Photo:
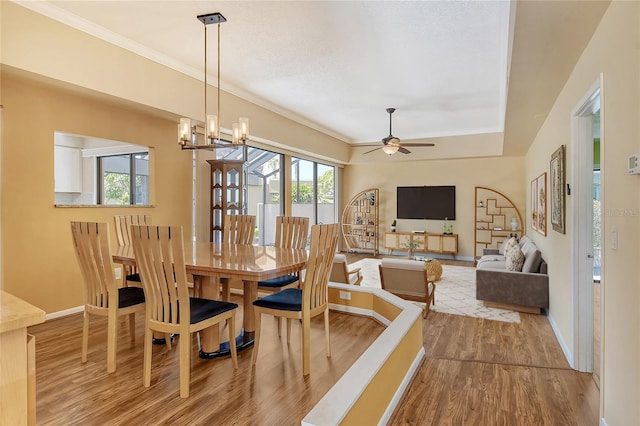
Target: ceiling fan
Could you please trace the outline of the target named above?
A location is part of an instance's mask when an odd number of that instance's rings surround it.
[[[389,135],[381,140],[383,145],[371,150],[363,153],[363,155],[377,150],[382,149],[386,154],[391,155],[399,151],[404,154],[410,154],[410,151],[406,148],[407,146],[416,147],[431,147],[435,145],[432,143],[409,143],[401,144],[400,139],[392,135],[392,115],[396,109],[394,108],[387,108],[386,110],[389,115]],[[359,145],[362,146],[378,146],[377,145]]]

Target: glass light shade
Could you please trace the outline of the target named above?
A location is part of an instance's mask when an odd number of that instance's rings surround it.
[[[191,134],[191,120],[187,118],[181,118],[178,128],[179,138],[179,144],[184,145],[190,142],[192,143]]]
[[[205,144],[211,144],[213,140],[217,139],[219,138],[219,134],[218,119],[217,115],[207,115],[206,135],[206,139]]]
[[[387,145],[382,148],[383,152],[389,155],[393,155],[394,154],[398,151],[399,147],[395,145]]]
[[[232,126],[232,143],[235,144],[240,144],[241,142],[241,129],[239,123],[233,123]]]
[[[249,119],[245,117],[240,117],[239,119],[240,133],[241,139],[245,141],[248,139],[249,131]]]

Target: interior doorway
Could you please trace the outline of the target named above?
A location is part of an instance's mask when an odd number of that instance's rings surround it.
[[[572,178],[572,240],[571,244],[572,260],[572,318],[573,348],[572,367],[580,371],[596,373],[599,387],[603,379],[601,372],[601,342],[602,318],[601,311],[603,304],[602,293],[604,262],[601,246],[601,233],[602,202],[604,195],[602,191],[602,145],[603,111],[601,107],[602,89],[602,75],[577,105],[572,114]]]

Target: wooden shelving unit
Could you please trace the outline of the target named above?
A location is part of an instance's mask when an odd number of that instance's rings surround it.
[[[350,252],[362,252],[371,253],[376,256],[379,252],[379,189],[374,188],[361,191],[352,198],[346,206],[342,215],[342,232],[347,250]]]
[[[245,162],[242,160],[206,160],[210,164],[211,192],[210,221],[210,241],[215,242],[221,242],[224,222],[224,216],[232,214],[246,214],[246,207],[244,201],[246,198],[244,182],[245,180]]]
[[[504,239],[514,235],[519,238],[524,234],[522,217],[518,209],[508,197],[498,191],[484,187],[475,187],[475,239],[474,243],[475,247],[475,258],[477,259],[481,256],[484,248],[499,248]],[[514,230],[511,225],[512,218],[516,218],[517,224]]]

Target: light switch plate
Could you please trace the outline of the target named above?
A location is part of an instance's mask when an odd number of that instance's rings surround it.
[[[628,157],[628,174],[631,175],[636,175],[640,174],[640,162],[639,157],[640,159],[640,154],[635,153],[637,154],[633,154]]]

